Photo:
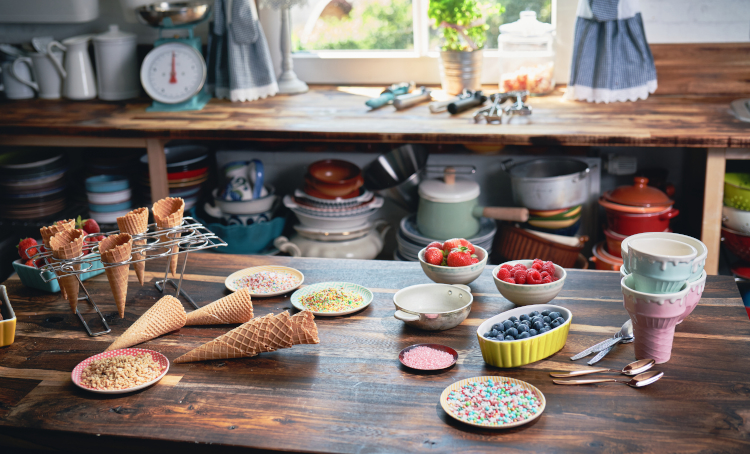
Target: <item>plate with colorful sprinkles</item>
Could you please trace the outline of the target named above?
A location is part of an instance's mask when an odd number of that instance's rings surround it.
[[[325,282],[310,285],[296,291],[291,298],[292,305],[300,310],[309,310],[316,316],[335,316],[351,314],[367,307],[373,301],[373,294],[369,289],[357,284],[342,282]]]
[[[498,376],[482,376],[465,379],[452,384],[443,391],[440,400],[441,406],[450,416],[459,421],[470,425],[486,428],[511,428],[525,424],[539,417],[546,407],[546,400],[541,391],[529,383],[511,378]]]
[[[252,297],[269,297],[281,295],[289,292],[299,287],[304,281],[304,276],[300,271],[293,268],[282,266],[269,265],[248,268],[236,272],[227,277],[225,281],[226,288],[233,292],[244,288],[248,289]]]

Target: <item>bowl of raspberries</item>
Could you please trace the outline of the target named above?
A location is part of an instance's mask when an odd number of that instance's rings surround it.
[[[504,263],[496,267],[492,273],[498,291],[508,300],[519,306],[523,306],[535,304],[544,304],[554,299],[562,289],[567,275],[563,268],[549,261],[543,261],[539,259],[532,260],[517,260]]]
[[[468,285],[481,275],[486,265],[488,254],[483,248],[473,245],[464,238],[456,238],[442,242],[433,242],[419,252],[418,256],[424,273],[435,283]]]

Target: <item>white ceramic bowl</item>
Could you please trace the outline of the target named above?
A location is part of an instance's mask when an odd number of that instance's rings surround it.
[[[724,206],[722,210],[722,220],[724,225],[730,229],[741,232],[746,235],[750,235],[750,211],[744,211],[728,206]]]
[[[218,198],[218,189],[214,189],[212,193],[215,206],[225,214],[248,215],[261,213],[270,211],[277,197],[274,193],[274,186],[266,185],[268,193],[265,197],[261,197],[257,199],[242,201],[229,201]]]
[[[434,331],[451,329],[463,322],[470,313],[473,297],[468,286],[462,285],[456,285],[448,286],[444,284],[422,284],[403,288],[394,295],[393,300],[397,310],[394,314],[395,318],[403,321],[408,325],[425,330]]]
[[[370,221],[370,218],[379,210],[375,209],[369,212],[353,216],[339,217],[334,218],[309,215],[296,210],[292,210],[300,221],[300,223],[307,227],[321,229],[341,229],[357,227]]]
[[[479,261],[478,263],[462,267],[454,267],[434,265],[427,263],[424,259],[425,248],[420,251],[418,257],[423,270],[427,277],[436,283],[451,284],[460,284],[467,285],[477,279],[483,271],[486,265],[488,257],[487,250],[475,245],[475,253]]]
[[[93,204],[114,204],[129,201],[131,197],[132,192],[130,188],[121,191],[111,192],[87,192],[88,201]]]
[[[695,248],[697,252],[696,256],[693,260],[691,266],[691,275],[688,281],[692,282],[700,279],[703,271],[708,251],[706,245],[699,240],[695,238],[685,235],[669,232],[648,232],[630,236],[623,240],[621,244],[621,254],[623,258],[623,265],[630,271],[634,268],[627,262],[628,252],[628,244],[635,239],[644,238],[654,238],[675,240],[683,242]]]
[[[514,260],[499,265],[492,271],[493,279],[498,290],[506,299],[519,306],[524,306],[538,304],[545,304],[551,301],[559,294],[563,287],[567,274],[563,268],[555,264],[555,276],[559,280],[546,284],[538,284],[534,285],[522,284],[513,284],[500,280],[497,276],[499,269],[506,263],[512,266],[519,263],[523,264],[528,268],[533,264],[533,260]]]

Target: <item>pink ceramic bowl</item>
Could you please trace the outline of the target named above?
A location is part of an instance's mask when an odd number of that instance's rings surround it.
[[[697,281],[687,283],[689,286],[689,292],[686,298],[686,307],[684,312],[677,323],[680,323],[691,314],[701,299],[705,286],[707,274],[704,270],[701,276]]]

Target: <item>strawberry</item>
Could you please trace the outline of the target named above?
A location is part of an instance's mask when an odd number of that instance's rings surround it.
[[[427,245],[427,249],[432,248],[434,247],[440,249],[442,252],[443,248],[443,243],[442,243],[435,241]]]
[[[45,264],[45,259],[41,258],[36,260],[36,267],[39,268],[43,267]]]
[[[471,263],[474,264],[479,263],[479,259],[476,257],[471,257]]]
[[[501,268],[498,272],[497,274],[497,278],[501,280],[505,280],[511,277],[511,273],[509,269],[505,268]]]
[[[468,266],[472,264],[471,259],[471,255],[468,248],[461,246],[451,250],[447,257],[447,262],[448,266],[453,267],[459,267]]]
[[[528,274],[526,270],[516,270],[513,275],[514,278],[517,284],[525,284],[527,281],[527,274]]]
[[[26,261],[30,260],[30,256],[27,253],[26,249],[38,245],[37,241],[32,238],[26,238],[21,240],[17,246],[18,251],[20,258]],[[37,254],[37,248],[29,249],[28,253],[32,256]]]
[[[542,279],[541,275],[538,270],[532,269],[527,274],[527,282],[532,285],[540,284],[542,283]]]
[[[443,245],[443,251],[450,252],[455,248],[458,248],[463,246],[462,242],[461,244],[461,239],[455,238],[456,239],[451,239],[444,242]]]
[[[101,232],[98,224],[94,219],[90,219],[82,220],[79,215],[76,221],[76,228],[82,229],[88,234],[97,233]]]
[[[29,260],[25,260],[27,261],[23,264],[26,266],[35,267],[35,263],[34,260],[30,259]]]
[[[436,247],[428,247],[424,254],[424,261],[433,265],[441,265],[443,260],[443,254],[442,250],[441,250]]]

